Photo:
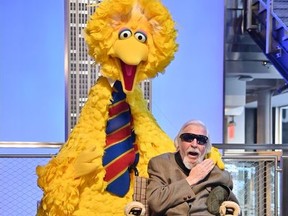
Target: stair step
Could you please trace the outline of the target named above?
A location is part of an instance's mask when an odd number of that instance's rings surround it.
[[[288,31],[284,31],[283,33],[282,31],[282,39],[281,37],[282,41],[283,42],[288,40]],[[287,42],[285,42],[286,46],[288,45]],[[281,42],[280,40],[279,42]],[[288,47],[287,46],[287,48],[288,48]]]
[[[288,17],[284,17],[286,18],[281,18],[282,22],[287,26],[288,26]]]
[[[288,10],[282,11],[284,10],[275,10],[274,12],[283,23],[284,25],[288,27]],[[282,27],[281,26],[277,24],[276,28]]]
[[[288,7],[288,1],[286,2],[274,2],[273,7],[275,9],[279,9],[277,8],[282,9],[287,9]]]
[[[277,9],[273,11],[275,12],[274,13],[280,18],[288,18],[288,9],[283,10]]]
[[[288,20],[285,20],[281,19],[282,23],[283,21],[284,25],[283,27],[283,24],[282,24],[278,22],[275,23],[275,25],[274,29],[277,30],[283,28],[285,28],[285,26],[288,26]]]

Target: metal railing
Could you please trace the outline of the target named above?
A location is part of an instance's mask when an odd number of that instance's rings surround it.
[[[287,198],[284,191],[288,191],[287,186],[288,179],[287,174],[288,161],[287,153],[288,151],[288,145],[265,145],[219,144],[213,145],[218,148],[222,153],[226,168],[233,176],[234,187],[233,191],[239,200],[242,211],[244,216],[256,216],[285,215],[281,212],[288,212],[284,203],[287,203]],[[51,156],[56,154],[62,145],[61,143],[29,143],[15,142],[11,143],[0,142],[0,183],[1,187],[0,194],[0,216],[36,215],[37,202],[42,198],[42,192],[37,186],[37,178],[35,170],[38,165],[44,165],[50,160]]]
[[[288,11],[288,2],[284,0],[247,0],[246,15],[246,29],[268,58],[285,80],[286,82],[283,86],[278,89],[277,92],[282,92],[287,89],[288,85],[288,68],[287,64],[288,52],[287,48],[288,30]]]
[[[278,29],[280,25],[282,29],[283,27],[287,33],[288,32],[288,28],[287,26],[274,10],[274,0],[247,0],[248,1],[247,16],[247,25],[248,29],[251,28],[257,28],[257,26],[253,25],[252,24],[252,10],[254,6],[255,2],[259,2],[260,6],[259,7],[259,11],[263,11],[266,10],[266,24],[265,22],[266,30],[266,34],[265,32],[266,38],[266,44],[265,53],[268,54],[272,52],[272,45],[273,19],[277,20],[278,25]],[[275,3],[279,4],[279,1]]]
[[[240,197],[240,204],[244,215],[249,215],[253,216],[258,215],[269,216],[271,215],[276,216],[281,215],[279,216],[285,215],[284,212],[288,212],[288,206],[287,208],[288,199],[286,193],[283,191],[288,191],[288,144],[283,144],[279,145],[273,144],[216,144],[214,146],[222,150],[223,158],[227,168],[234,176],[234,185],[236,181],[236,186],[246,186],[238,193],[236,192],[237,197]],[[246,175],[241,177],[241,170],[246,170]]]

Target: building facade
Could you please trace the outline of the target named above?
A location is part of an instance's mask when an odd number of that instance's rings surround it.
[[[87,100],[88,94],[90,89],[95,83],[100,74],[100,65],[95,62],[88,54],[87,46],[86,45],[83,32],[90,15],[94,13],[97,8],[97,4],[101,2],[100,0],[67,0],[65,3],[65,82],[65,98],[65,137],[66,139],[77,122],[82,108]],[[140,84],[145,98],[148,103],[148,108],[151,109],[151,80],[145,80]]]

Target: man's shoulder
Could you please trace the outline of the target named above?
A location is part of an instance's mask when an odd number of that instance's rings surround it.
[[[165,153],[164,153],[156,156],[150,159],[154,161],[157,160],[157,161],[160,160],[169,160],[169,159],[174,157],[175,153],[169,152]]]

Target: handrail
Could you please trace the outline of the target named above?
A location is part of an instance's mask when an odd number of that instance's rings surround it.
[[[56,155],[54,154],[12,154],[8,153],[10,154],[0,154],[0,158],[51,158]]]
[[[221,144],[217,143],[212,145],[217,148],[226,150],[229,149],[235,149],[252,150],[288,150],[288,144]]]
[[[262,6],[262,7],[266,8],[266,46],[265,53],[268,54],[272,52],[273,52],[272,47],[272,30],[273,26],[272,22],[274,17],[277,21],[281,26],[281,27],[285,29],[285,31],[288,31],[288,28],[274,11],[274,0],[267,0],[265,3],[263,0],[259,0],[259,1]]]
[[[282,144],[248,144],[228,143],[230,144],[222,143],[213,143],[213,146],[223,149],[242,149],[253,150],[251,149],[258,150],[263,150],[270,149],[274,150],[279,149],[283,149],[288,150],[288,143]],[[37,147],[42,148],[42,147],[46,148],[56,148],[60,147],[65,143],[59,142],[21,142],[19,141],[15,142],[5,141],[1,141],[0,144],[0,148],[26,148],[24,147],[31,148]]]
[[[275,160],[275,169],[280,175],[280,183],[282,190],[280,191],[287,191],[288,185],[287,186],[288,172],[288,144],[231,144],[217,143],[212,145],[220,150],[224,150],[223,159],[251,158],[264,159],[268,159]],[[22,149],[23,148],[30,149],[34,148],[41,149],[52,149],[56,150],[62,147],[63,143],[43,142],[0,142],[0,151],[6,148],[12,148],[16,149],[18,148]],[[58,153],[47,154],[43,152],[43,154],[26,154],[21,151],[18,155],[18,153],[0,153],[0,158],[37,158],[50,158]],[[269,152],[274,154],[267,155],[263,154],[263,151],[257,152],[250,151],[235,153],[225,153],[225,150],[234,150],[232,149],[247,150],[270,150]],[[279,208],[282,213],[288,211],[286,203],[287,203],[287,198],[281,194],[281,203],[279,204]],[[271,150],[282,150],[281,155],[277,154],[280,151],[271,152]],[[278,180],[274,182],[278,185]],[[278,178],[277,174],[274,178]],[[279,199],[276,196],[275,199]]]
[[[0,148],[59,148],[65,143],[55,142],[2,142],[4,141],[0,142]]]

